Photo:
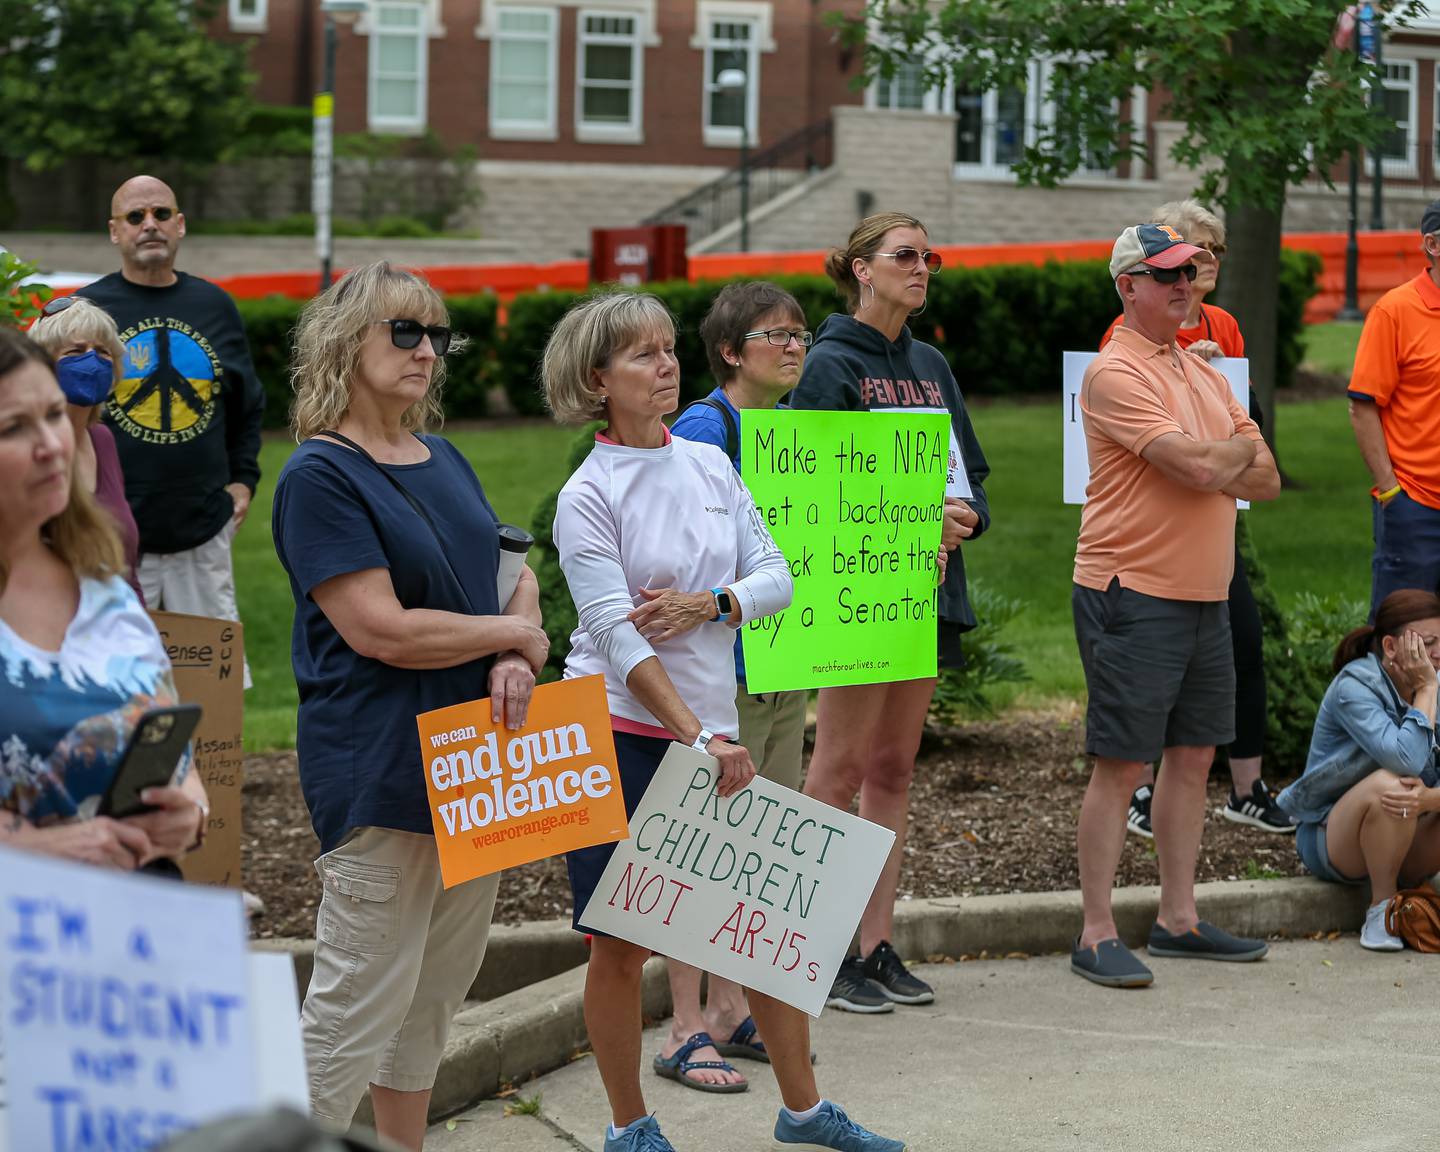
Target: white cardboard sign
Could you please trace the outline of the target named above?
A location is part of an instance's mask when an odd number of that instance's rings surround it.
[[[257,1103],[244,918],[239,894],[109,871],[25,853],[0,851],[0,1004],[7,1074],[5,1122],[11,1149],[38,1152],[109,1148],[146,1149],[228,1112],[252,1107]]]
[[[1088,451],[1079,399],[1085,371],[1098,353],[1068,351],[1063,353],[1063,391],[1062,397],[1063,441],[1063,501],[1067,504],[1085,504],[1089,475]],[[1249,381],[1248,358],[1217,358],[1208,362],[1226,377],[1242,410],[1249,411]],[[1249,508],[1249,501],[1237,500],[1237,508]]]
[[[726,799],[715,793],[716,763],[712,757],[673,743],[630,822],[631,838],[620,842],[580,920],[583,926],[614,935],[757,990],[818,1017],[894,840],[893,832],[757,776],[748,788]]]

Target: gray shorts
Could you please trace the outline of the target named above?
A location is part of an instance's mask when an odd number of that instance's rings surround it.
[[[1235,737],[1235,672],[1227,603],[1172,600],[1150,596],[1121,586],[1116,577],[1104,593],[1075,584],[1071,595],[1077,641],[1088,688],[1086,752],[1091,755],[1132,762],[1154,762],[1167,747],[1190,746],[1205,747],[1228,744]]]

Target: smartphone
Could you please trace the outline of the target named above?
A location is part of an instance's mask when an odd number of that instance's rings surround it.
[[[201,706],[190,704],[149,709],[139,718],[110,785],[99,806],[97,815],[119,819],[149,811],[151,807],[140,800],[140,794],[148,788],[169,786],[202,713]]]

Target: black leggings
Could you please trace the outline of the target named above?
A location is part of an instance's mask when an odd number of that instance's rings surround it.
[[[1263,656],[1263,636],[1261,619],[1238,546],[1228,598],[1236,679],[1236,737],[1228,747],[1231,758],[1253,758],[1262,754],[1266,723],[1266,690]]]

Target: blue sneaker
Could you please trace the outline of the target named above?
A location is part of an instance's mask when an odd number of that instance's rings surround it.
[[[786,1152],[905,1152],[906,1144],[870,1132],[850,1119],[840,1107],[828,1101],[822,1101],[818,1112],[806,1121],[796,1122],[783,1109],[777,1118],[772,1148]]]
[[[674,1148],[661,1132],[657,1121],[653,1114],[637,1124],[624,1130],[617,1136],[610,1135],[608,1126],[604,1143],[604,1152],[675,1152]]]

